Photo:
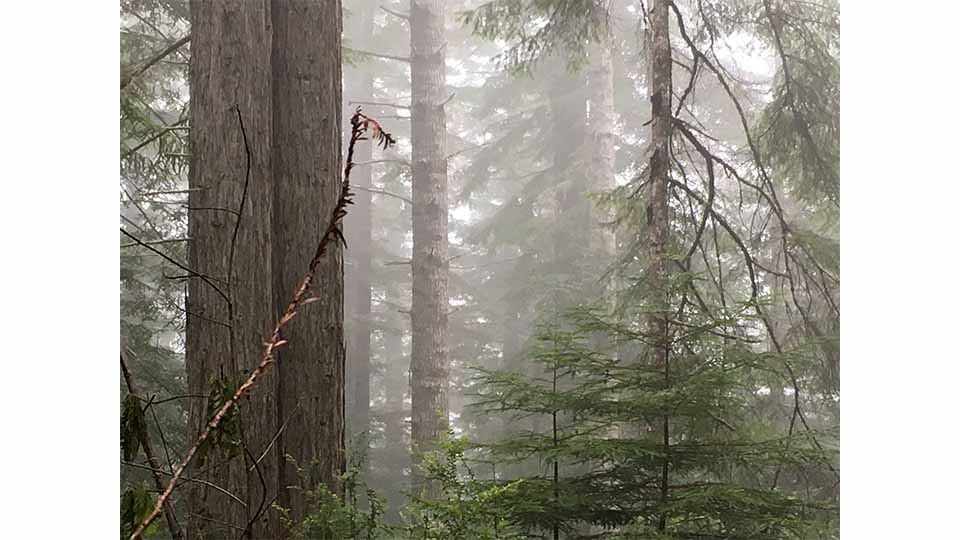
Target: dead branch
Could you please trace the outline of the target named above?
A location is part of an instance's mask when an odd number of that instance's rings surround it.
[[[409,110],[411,106],[407,105],[390,103],[383,102],[363,101],[350,101],[349,104],[352,105],[366,105],[386,107]]]
[[[398,61],[409,64],[411,61],[409,57],[404,57],[381,53],[377,53],[373,52],[355,49],[345,47],[344,49],[347,51],[364,56],[368,56],[373,58]]]
[[[138,67],[134,68],[125,75],[121,76],[120,87],[121,92],[134,79],[146,71],[151,67],[180,48],[191,40],[191,34],[186,35],[143,63]]]
[[[246,503],[235,494],[216,484],[202,479],[184,476],[181,478],[184,482],[201,484],[216,490],[228,496],[242,506],[247,507]],[[131,467],[151,471],[164,476],[173,476],[173,474],[167,471],[146,466],[138,463],[122,461],[120,464]]]
[[[347,213],[346,208],[352,201],[352,194],[349,180],[353,165],[353,156],[356,143],[361,140],[374,139],[376,143],[387,147],[395,142],[391,135],[383,130],[375,120],[363,115],[359,106],[351,119],[352,135],[349,144],[340,197],[331,214],[325,232],[319,242],[315,253],[291,301],[277,322],[270,337],[264,345],[264,351],[260,362],[247,379],[211,418],[174,473],[169,484],[158,499],[153,510],[132,534],[129,540],[137,540],[157,516],[179,480],[201,445],[242,397],[250,393],[263,375],[273,363],[275,351],[288,342],[280,337],[281,329],[294,318],[312,284],[316,270],[326,252],[329,243],[335,239],[345,244],[341,226],[342,220]]]
[[[392,197],[400,200],[412,206],[413,203],[411,199],[402,195],[383,190],[358,186],[354,186],[354,188],[374,194],[378,194]]]
[[[380,6],[380,9],[387,13],[399,18],[404,21],[409,21],[410,15],[394,11],[384,6]]]

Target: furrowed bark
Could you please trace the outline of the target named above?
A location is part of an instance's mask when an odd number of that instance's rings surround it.
[[[341,197],[340,157],[341,139],[341,8],[339,0],[306,1],[274,0],[271,5],[272,26],[273,126],[273,228],[276,245],[272,256],[274,313],[282,312],[292,293],[291,287],[310,261],[323,225],[317,216],[328,216]],[[345,469],[344,440],[344,381],[345,361],[343,315],[343,281],[342,252],[339,242],[332,242],[316,269],[312,287],[321,301],[313,304],[283,330],[282,338],[290,342],[278,356],[277,404],[275,424],[289,417],[289,423],[278,439],[272,461],[278,469],[278,505],[291,510],[291,519],[303,518],[306,503],[304,490],[286,488],[302,483],[296,468],[304,469],[307,487],[325,484],[334,494],[340,490],[338,478]]]
[[[448,275],[446,124],[444,105],[446,101],[444,16],[445,0],[411,0],[410,19],[411,53],[411,97],[413,213],[412,303],[411,312],[412,340],[411,371],[412,415],[411,419],[414,462],[414,490],[424,487],[423,476],[417,465],[421,454],[432,449],[448,428],[448,347],[447,343]]]
[[[272,131],[269,11],[264,3],[211,0],[191,3],[192,29],[190,135],[191,153],[189,207],[194,208],[227,208],[238,212],[244,200],[238,228],[235,214],[216,211],[190,211],[188,267],[228,283],[226,300],[201,279],[190,279],[187,289],[186,364],[188,393],[208,395],[211,378],[223,376],[233,384],[256,366],[262,350],[263,334],[275,317],[271,284],[271,256],[274,243],[272,227],[273,205],[270,183]],[[232,536],[247,525],[256,502],[244,506],[201,483],[188,486],[188,538]],[[225,452],[214,448],[189,476],[214,483],[248,501],[259,501],[263,494],[254,472],[248,472],[242,458],[227,459]],[[243,402],[242,429],[246,443],[255,452],[264,446],[275,430],[273,392],[262,392]],[[189,412],[190,432],[199,436],[209,419],[206,400],[191,400]],[[247,184],[247,153],[239,123],[238,109],[241,113],[250,148],[250,180]],[[273,374],[267,374],[264,383],[270,385]],[[210,321],[224,321],[228,328]]]

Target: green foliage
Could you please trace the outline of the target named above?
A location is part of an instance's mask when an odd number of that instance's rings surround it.
[[[728,320],[712,321],[704,314],[689,314],[685,330],[670,351],[669,374],[645,360],[651,338],[635,326],[603,315],[599,310],[573,309],[555,325],[541,329],[532,356],[541,367],[537,375],[481,370],[482,390],[475,404],[486,413],[508,413],[513,423],[525,419],[533,427],[484,446],[491,460],[503,465],[527,465],[527,473],[514,480],[493,480],[487,484],[513,486],[497,501],[505,523],[527,535],[541,534],[553,530],[572,532],[588,526],[618,532],[618,538],[681,538],[702,534],[741,538],[815,538],[830,531],[836,516],[835,500],[828,494],[818,495],[809,489],[770,488],[777,476],[827,471],[836,460],[836,453],[819,442],[834,438],[828,431],[775,434],[751,417],[751,380],[756,372],[769,370],[784,360],[778,355],[756,352],[746,345],[717,335],[730,332]],[[617,356],[623,350],[639,351],[638,362]],[[669,445],[664,443],[663,419],[670,421]]]
[[[146,518],[153,509],[155,505],[154,497],[149,492],[144,485],[138,485],[123,491],[121,498],[120,521],[120,534],[121,540],[126,540],[133,532]],[[155,532],[158,526],[155,521],[144,531],[148,534]]]
[[[608,13],[604,3],[593,0],[491,0],[474,9],[461,12],[458,16],[461,23],[471,27],[474,33],[488,39],[503,39],[509,43],[510,47],[497,58],[504,67],[514,72],[528,72],[533,64],[551,55],[560,54],[565,56],[571,69],[581,68],[586,56],[585,44],[599,40],[608,30]]]
[[[772,100],[764,111],[760,126],[765,155],[775,164],[785,184],[798,199],[807,202],[829,201],[839,206],[840,111],[839,22],[839,7],[834,1],[828,0],[821,2],[778,2],[768,10],[757,8],[757,33],[771,44],[780,63]]]
[[[233,458],[239,456],[242,450],[241,439],[241,429],[239,407],[235,406],[230,409],[217,426],[203,442],[198,449],[197,460],[200,465],[204,463],[209,452],[214,449],[225,452],[227,458]],[[209,397],[207,403],[207,418],[211,418],[228,400],[232,398],[239,384],[228,380],[223,374],[212,377],[209,383]]]
[[[274,504],[273,508],[279,512],[281,521],[293,540],[372,540],[389,538],[384,535],[391,529],[382,522],[386,502],[372,490],[364,488],[359,481],[359,471],[355,463],[340,479],[346,497],[331,492],[327,486],[323,484],[305,491],[306,506],[304,519],[296,521],[291,518],[289,510]],[[357,493],[360,489],[365,489],[369,507],[366,511],[359,508]],[[304,472],[301,468],[296,467],[302,481],[306,479]]]
[[[147,438],[147,428],[143,410],[140,406],[139,400],[132,394],[127,394],[122,403],[120,427],[120,443],[122,456],[125,461],[131,461],[135,458],[142,443]]]
[[[438,495],[431,497],[415,497],[404,514],[406,525],[404,529],[405,538],[428,540],[443,540],[453,538],[467,538],[481,540],[520,538],[503,518],[510,510],[504,506],[505,501],[512,499],[522,481],[494,484],[478,481],[464,455],[469,446],[466,439],[454,437],[451,432],[449,439],[440,443],[440,450],[427,455],[421,465],[426,473],[426,477],[438,487]]]

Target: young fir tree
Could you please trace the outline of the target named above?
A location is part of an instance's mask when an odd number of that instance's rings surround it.
[[[581,314],[572,320],[573,327],[546,335],[552,347],[538,354],[551,376],[533,383],[519,375],[485,374],[489,391],[480,402],[484,407],[549,417],[553,427],[489,446],[498,456],[536,457],[554,470],[527,478],[532,488],[504,504],[506,508],[529,508],[515,519],[517,527],[553,534],[576,531],[576,523],[592,523],[632,537],[788,537],[835,534],[836,461],[835,416],[819,405],[830,402],[816,386],[818,360],[831,366],[831,337],[838,313],[831,236],[811,233],[800,225],[832,209],[822,210],[836,181],[835,95],[835,8],[830,2],[742,2],[734,6],[654,2],[642,15],[647,37],[652,121],[643,152],[649,159],[635,179],[614,194],[621,232],[632,233],[620,271],[631,282],[616,303],[617,318]],[[588,35],[600,3],[563,0],[542,3],[505,0],[488,3],[469,16],[479,33],[515,40],[506,58],[513,63],[533,62],[571,35]],[[756,112],[743,106],[743,91],[714,48],[716,39],[734,32],[746,17],[755,36],[772,41],[781,61],[773,86],[774,102],[766,107],[758,129]],[[782,301],[801,315],[803,324],[786,340],[778,339],[770,304]],[[755,412],[762,394],[790,400],[788,421],[759,418]],[[734,122],[706,122],[710,111],[697,96],[706,79]],[[745,151],[710,134],[715,124],[717,133],[738,125]],[[769,138],[775,129],[800,139],[797,152]],[[761,248],[774,235],[775,270],[763,265]],[[603,354],[595,333],[606,328],[616,350]],[[779,280],[779,289],[760,287],[770,275]],[[811,202],[800,188],[811,188],[822,197]],[[772,343],[768,351],[758,347],[763,339]],[[685,79],[677,77],[678,66],[687,70]],[[771,219],[782,232],[772,235]]]
[[[595,525],[612,538],[615,531],[622,538],[828,538],[835,529],[836,510],[831,502],[811,491],[805,496],[769,487],[769,477],[777,470],[828,471],[836,457],[813,444],[807,434],[771,435],[767,427],[752,420],[753,377],[777,362],[775,355],[754,350],[749,343],[727,337],[732,322],[688,306],[682,328],[672,337],[669,380],[662,366],[651,361],[625,362],[617,357],[617,347],[597,348],[597,334],[603,334],[609,343],[630,344],[652,357],[657,335],[602,315],[602,311],[578,309],[563,319],[562,326],[542,329],[532,359],[543,367],[544,376],[532,377],[514,372],[484,371],[480,379],[484,388],[475,404],[487,413],[507,413],[513,417],[540,416],[549,429],[523,432],[484,447],[489,459],[500,465],[535,460],[541,467],[541,474],[489,481],[505,488],[496,501],[505,527],[526,534],[569,539],[581,524]],[[679,295],[693,276],[673,274],[668,292]],[[631,313],[639,318],[657,310],[652,304],[632,306]],[[672,429],[668,440],[663,439],[662,426],[666,418]]]

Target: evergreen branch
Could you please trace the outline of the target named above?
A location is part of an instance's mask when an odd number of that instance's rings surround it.
[[[121,160],[126,158],[157,139],[169,132],[181,130],[189,130],[189,126],[181,125],[187,121],[184,117],[173,125],[163,128],[131,149],[123,153]],[[176,193],[174,192],[153,192],[156,193]],[[145,193],[140,194],[145,196]]]

